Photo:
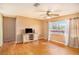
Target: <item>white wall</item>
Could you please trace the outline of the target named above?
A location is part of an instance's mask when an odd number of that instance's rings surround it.
[[[1,14],[0,15],[0,48],[2,46],[3,42],[3,27],[2,26],[3,22],[3,18]]]

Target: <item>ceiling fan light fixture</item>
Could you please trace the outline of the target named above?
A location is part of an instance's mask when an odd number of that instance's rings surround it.
[[[48,19],[52,18],[48,16],[49,17],[45,17]]]

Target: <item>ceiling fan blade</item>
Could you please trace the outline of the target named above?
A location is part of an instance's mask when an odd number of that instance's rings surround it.
[[[37,10],[37,12],[46,12],[48,11]]]
[[[44,18],[47,17],[49,17],[45,14],[41,14],[40,17]]]
[[[59,14],[49,14],[49,16],[59,16]]]
[[[41,14],[40,17],[42,17],[46,15],[47,14]]]

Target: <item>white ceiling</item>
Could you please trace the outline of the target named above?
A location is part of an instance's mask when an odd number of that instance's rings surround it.
[[[37,18],[37,19],[46,19],[45,15],[46,13],[45,12],[39,12],[39,11],[47,11],[48,9],[51,9],[54,10],[53,13],[58,13],[59,15],[62,16],[62,15],[68,15],[68,14],[72,14],[77,12],[79,12],[79,4],[78,3],[40,3],[40,5],[37,7],[32,6],[34,5],[34,3],[9,3],[8,5],[7,3],[0,3],[0,13],[2,13],[4,16],[11,16],[11,17],[14,17],[16,16],[19,15],[19,16],[26,16],[26,17]],[[38,11],[38,10],[40,10]],[[57,11],[57,12],[56,12]]]

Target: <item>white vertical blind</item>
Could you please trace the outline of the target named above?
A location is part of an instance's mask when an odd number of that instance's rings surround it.
[[[79,48],[79,18],[77,16],[76,18],[72,18],[70,21],[70,32],[69,45],[70,47]]]
[[[0,48],[2,46],[3,42],[3,24],[2,26],[3,22],[3,19],[1,13],[0,16]]]

